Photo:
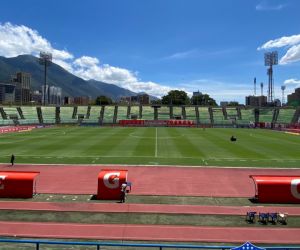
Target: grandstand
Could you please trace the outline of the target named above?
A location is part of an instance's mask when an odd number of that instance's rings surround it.
[[[285,108],[271,107],[256,108],[254,107],[224,107],[184,106],[151,106],[147,105],[143,106],[127,106],[121,105],[119,106],[63,106],[59,107],[47,106],[38,107],[30,106],[13,107],[9,106],[0,107],[0,126],[8,125],[47,124],[118,124],[122,120],[137,120],[135,119],[166,121],[174,119],[179,120],[187,120],[192,121],[196,126],[233,127],[243,127],[260,123],[260,124],[284,126],[293,123],[297,123],[300,115],[300,111],[294,108],[284,107]]]

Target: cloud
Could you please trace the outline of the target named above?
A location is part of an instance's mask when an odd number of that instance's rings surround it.
[[[285,86],[286,85],[289,85],[300,84],[300,80],[299,80],[292,78],[293,79],[288,79],[284,81]]]
[[[8,22],[9,23],[1,24],[0,22],[0,55],[7,57],[13,57],[17,56],[21,54],[30,54],[37,55],[41,51],[45,51],[53,53],[53,57],[59,60],[63,60],[72,59],[74,56],[65,50],[58,50],[53,48],[50,42],[49,42],[38,34],[38,32],[27,27],[22,25],[18,26],[19,25],[14,25]]]
[[[300,33],[296,35],[288,36],[284,36],[280,38],[273,40],[271,40],[265,43],[261,46],[256,49],[261,50],[265,50],[269,49],[287,47],[288,49],[287,51],[281,59],[280,57],[279,64],[283,65],[299,61],[300,61]]]
[[[41,36],[37,31],[23,25],[14,25],[8,22],[4,24],[0,23],[0,56],[13,57],[23,54],[30,54],[38,57],[40,51],[43,51],[52,53],[54,63],[58,64],[66,70],[86,80],[92,79],[117,85],[135,92],[146,92],[149,94],[159,97],[161,97],[169,92],[172,88],[168,86],[164,86],[151,81],[143,81],[137,78],[137,74],[127,69],[122,68],[109,65],[110,64],[101,64],[98,58],[87,56],[82,56],[78,58],[74,58],[73,54],[65,50],[59,50],[53,47],[49,41]],[[174,58],[188,56],[189,53],[174,55]]]
[[[300,61],[300,44],[293,46],[289,49],[288,50],[284,56],[280,59],[279,63],[282,64],[286,64],[294,62]]]
[[[267,42],[258,48],[258,50],[268,49],[277,48],[288,46],[290,46],[295,45],[300,43],[300,34],[296,35],[288,36],[284,36],[280,38],[273,40],[271,40]]]
[[[195,49],[191,50],[190,50],[182,52],[178,52],[168,56],[162,59],[183,59],[192,57],[196,56],[199,52]]]
[[[278,11],[284,8],[285,6],[286,8],[286,4],[274,4],[272,1],[272,5],[269,1],[265,0],[256,5],[256,10],[259,11]]]

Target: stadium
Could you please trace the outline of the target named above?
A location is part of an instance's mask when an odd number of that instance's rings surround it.
[[[0,231],[2,249],[96,249],[117,249],[170,248],[174,249],[199,248],[229,249],[249,241],[266,248],[284,246],[288,249],[298,249],[300,229],[299,188],[300,139],[299,108],[257,107],[222,107],[157,105],[133,106],[1,106],[0,133],[1,191],[1,224]],[[119,185],[116,194],[110,193],[104,198],[101,175],[103,171],[126,171],[126,183],[130,184],[125,203],[120,203]],[[12,153],[15,157],[13,167],[10,161]],[[296,180],[296,186],[290,184]]]

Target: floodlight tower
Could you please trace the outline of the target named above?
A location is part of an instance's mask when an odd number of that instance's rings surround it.
[[[282,87],[281,85],[282,95],[282,106],[285,102],[285,97],[284,92],[286,88],[286,87],[284,84]]]
[[[254,79],[254,96],[256,96],[256,76]]]
[[[263,96],[263,83],[262,81],[260,85],[261,89],[261,96]]]
[[[46,104],[46,92],[47,76],[47,67],[51,65],[52,61],[52,54],[50,53],[44,52],[40,52],[39,63],[42,65],[44,65],[44,98],[43,102],[45,106]]]
[[[277,65],[278,63],[278,52],[276,51],[272,51],[274,52],[268,52],[264,54],[265,66],[269,66],[268,70],[267,68],[267,73],[269,77],[268,82],[268,102],[271,103],[273,102],[274,87],[273,70],[273,65]]]

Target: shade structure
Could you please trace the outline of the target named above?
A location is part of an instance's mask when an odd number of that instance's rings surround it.
[[[1,171],[0,174],[0,198],[32,198],[33,196],[36,192],[36,181],[37,177],[39,174],[39,172],[31,172]]]
[[[111,169],[102,169],[98,176],[98,186],[97,199],[112,200],[119,200],[121,197],[121,188],[122,184],[127,182],[127,178],[128,172],[127,170]]]
[[[255,186],[255,197],[258,202],[267,203],[300,203],[300,176],[286,176],[264,175],[250,175],[249,177],[253,179]]]

